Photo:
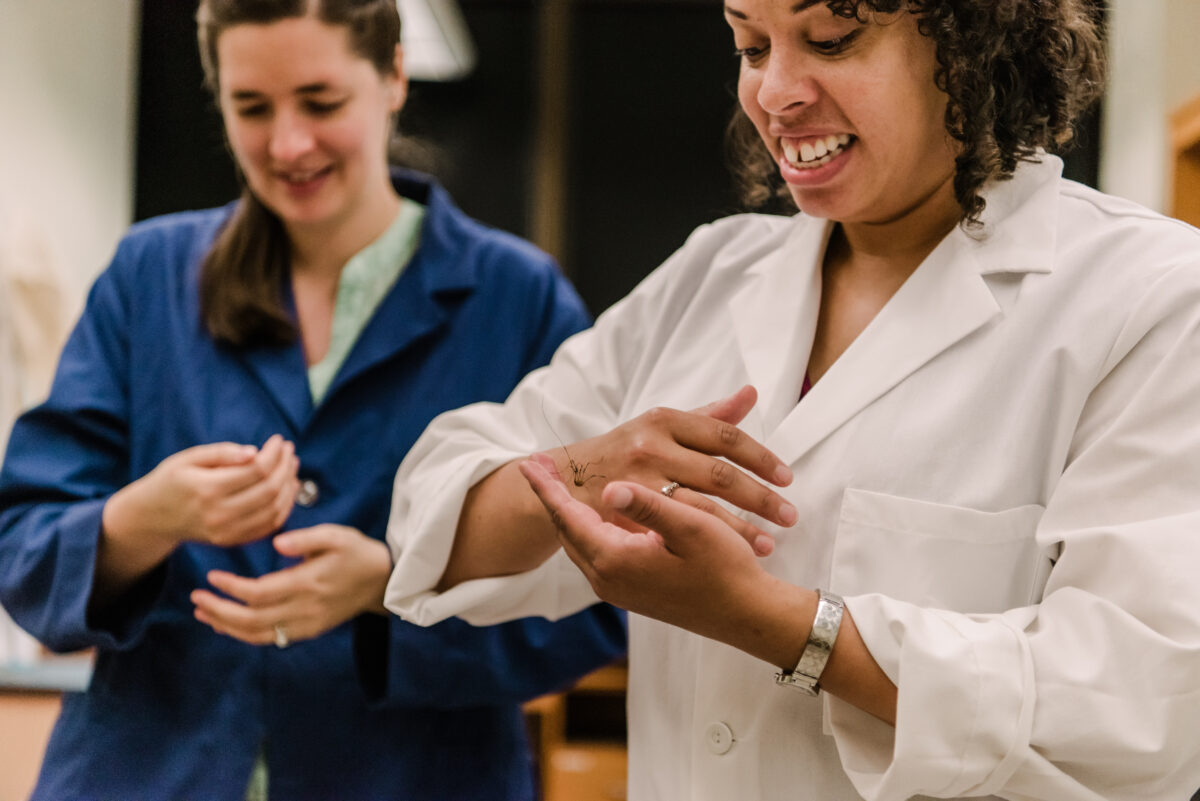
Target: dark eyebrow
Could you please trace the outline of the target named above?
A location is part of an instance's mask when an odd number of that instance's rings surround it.
[[[791,7],[790,12],[793,15],[798,14],[813,6],[825,1],[826,0],[800,0]],[[736,18],[744,20],[748,19],[747,15],[743,12],[736,10],[725,4],[725,13]]]
[[[326,83],[320,82],[318,83],[308,84],[298,87],[295,91],[296,94],[303,95],[308,95],[321,94],[327,92],[332,91],[332,87]],[[231,98],[236,101],[251,101],[259,99],[263,96],[257,91],[246,89],[248,90],[234,90],[231,94]]]

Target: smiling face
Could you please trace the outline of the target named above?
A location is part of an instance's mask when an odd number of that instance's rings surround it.
[[[406,91],[397,51],[395,74],[381,74],[370,61],[351,51],[347,29],[304,16],[265,24],[239,24],[222,31],[217,42],[220,105],[230,146],[252,192],[279,217],[292,235],[302,230],[330,233],[346,223],[370,228],[373,218],[396,208],[385,156],[392,115],[402,107]]]
[[[934,84],[935,43],[918,33],[916,17],[908,13],[876,15],[864,23],[835,16],[821,0],[727,0],[725,10],[741,60],[739,100],[777,164],[798,207],[808,214],[845,223],[885,223],[901,220],[930,203],[953,203],[954,144],[943,127],[947,98]]]

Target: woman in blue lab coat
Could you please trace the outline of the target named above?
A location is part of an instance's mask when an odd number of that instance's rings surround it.
[[[0,601],[20,624],[56,652],[95,648],[96,669],[88,691],[65,696],[34,799],[242,799],[252,795],[291,799],[525,799],[534,793],[519,701],[566,684],[624,649],[623,623],[614,610],[598,606],[560,624],[525,620],[492,629],[454,622],[424,631],[386,615],[381,602],[392,560],[383,541],[394,469],[426,424],[440,412],[477,400],[501,400],[527,371],[546,362],[560,341],[589,323],[582,305],[549,258],[528,244],[468,219],[427,176],[388,170],[386,144],[406,93],[396,5],[390,0],[263,1],[204,0],[198,16],[202,56],[245,187],[241,200],[225,208],[174,215],[134,225],[96,285],[63,354],[50,398],[15,424],[0,479]]]

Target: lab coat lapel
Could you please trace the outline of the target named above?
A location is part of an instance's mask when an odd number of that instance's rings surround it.
[[[786,463],[792,463],[906,377],[1000,313],[999,306],[970,253],[960,247],[961,232],[955,231],[935,249],[778,428],[770,435],[766,444]]]
[[[773,432],[769,428],[766,443],[785,463],[794,463],[829,435],[929,361],[1002,314],[1002,307],[989,282],[991,276],[1051,272],[1056,244],[1059,183],[1063,163],[1058,158],[1041,153],[1041,162],[1024,166],[1011,180],[992,183],[985,193],[987,205],[981,231],[969,233],[957,227],[935,249],[807,395]]]
[[[783,246],[747,269],[745,283],[727,302],[738,350],[751,384],[758,390],[759,401],[741,426],[759,439],[776,427],[796,402],[811,348],[820,304],[821,282],[820,265],[831,227],[799,219]]]

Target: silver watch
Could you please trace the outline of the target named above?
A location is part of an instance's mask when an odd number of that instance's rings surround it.
[[[776,684],[792,687],[810,696],[817,696],[820,690],[819,682],[837,637],[844,611],[843,599],[835,594],[818,589],[819,598],[817,609],[811,631],[797,666],[791,670],[780,670],[775,676]]]

